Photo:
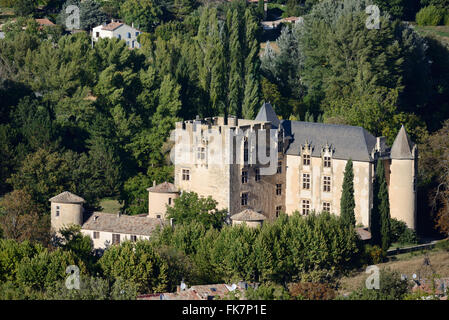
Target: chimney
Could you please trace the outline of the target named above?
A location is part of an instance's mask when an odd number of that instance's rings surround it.
[[[134,23],[132,21],[132,28],[134,28]]]
[[[111,19],[112,24],[114,21],[114,19]]]
[[[172,218],[170,218],[170,227],[173,228],[174,224],[174,219]]]
[[[383,136],[379,137],[376,137],[376,151],[380,151],[382,147],[385,143],[385,139],[387,139]]]
[[[154,179],[153,181],[153,187],[157,186],[156,185],[156,181]]]
[[[118,211],[117,213],[117,217],[120,218],[121,216],[121,211]]]

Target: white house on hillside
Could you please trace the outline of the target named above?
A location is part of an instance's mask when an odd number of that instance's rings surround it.
[[[126,41],[128,48],[139,48],[142,46],[137,41],[137,36],[143,32],[137,29],[132,26],[127,25],[121,22],[112,20],[112,22],[108,24],[104,24],[93,28],[92,33],[92,40],[96,41],[100,38],[117,38]]]

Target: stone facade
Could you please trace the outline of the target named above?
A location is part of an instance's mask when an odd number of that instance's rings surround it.
[[[392,147],[387,146],[384,137],[375,137],[361,127],[279,120],[270,105],[265,103],[254,120],[218,117],[179,122],[176,126],[177,134],[188,138],[188,147],[177,149],[180,139],[175,138],[175,154],[183,153],[182,162],[175,155],[175,186],[181,190],[193,191],[202,196],[211,196],[217,201],[220,209],[228,209],[231,216],[248,208],[264,214],[268,219],[274,219],[281,211],[292,215],[296,210],[305,215],[313,210],[320,212],[325,210],[340,215],[340,202],[345,166],[349,159],[353,160],[355,207],[356,223],[369,228],[373,196],[373,184],[377,160],[381,159],[385,163],[390,200],[391,216],[407,223],[409,227],[416,228],[416,200],[417,150],[402,127]],[[235,134],[240,130],[244,138],[263,129],[268,130],[273,129],[277,131],[278,170],[271,174],[259,176],[256,171],[264,166],[257,162],[249,163],[243,161],[245,144],[245,139],[238,141],[227,138],[229,130]],[[210,152],[216,152],[217,146],[212,145],[207,133],[212,131],[220,133],[213,138],[220,143],[225,161],[209,161]],[[259,148],[260,138],[257,138],[256,145],[248,148]],[[273,140],[267,135],[267,144]]]

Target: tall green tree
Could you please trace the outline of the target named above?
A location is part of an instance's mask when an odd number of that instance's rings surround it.
[[[342,194],[340,202],[340,215],[341,217],[347,225],[355,226],[355,215],[354,211],[355,207],[354,190],[354,184],[353,179],[354,181],[353,164],[352,159],[349,159],[346,164],[344,174],[344,178],[342,188]]]
[[[173,218],[176,224],[182,224],[189,223],[193,221],[197,221],[203,224],[207,228],[213,227],[218,229],[222,227],[226,214],[226,210],[221,210],[217,209],[217,202],[210,196],[206,198],[204,197],[200,197],[196,192],[183,192],[179,198],[175,199],[173,207],[167,206],[167,215],[169,218]]]

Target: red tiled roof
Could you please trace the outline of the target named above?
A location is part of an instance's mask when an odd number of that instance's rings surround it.
[[[35,19],[37,23],[41,26],[55,26],[55,24],[48,19],[44,18],[42,19]]]
[[[107,30],[112,31],[116,29],[122,25],[124,24],[121,22],[114,22],[116,21],[112,22],[102,27],[102,30]]]

